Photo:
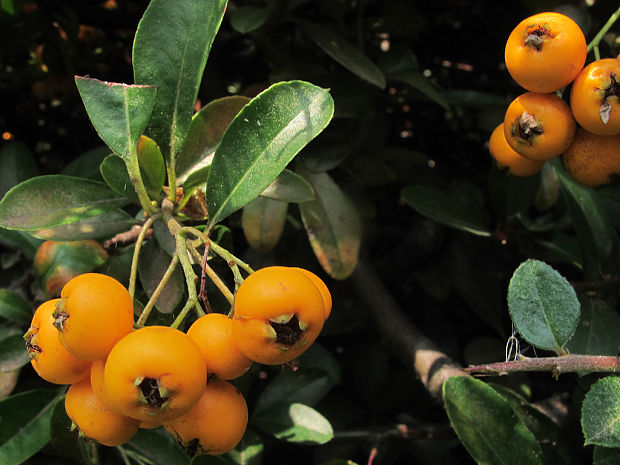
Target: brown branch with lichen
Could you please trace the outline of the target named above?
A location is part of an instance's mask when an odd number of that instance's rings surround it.
[[[366,305],[378,329],[392,344],[397,352],[413,369],[430,394],[438,401],[442,401],[442,386],[447,379],[453,376],[469,376],[457,363],[445,354],[409,320],[394,298],[376,274],[364,261],[361,260],[351,278],[351,281],[358,295]]]

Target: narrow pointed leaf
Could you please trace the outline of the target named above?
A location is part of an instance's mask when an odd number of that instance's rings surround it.
[[[125,159],[129,158],[132,153],[150,118],[155,100],[156,90],[153,86],[121,84],[102,81],[96,79],[76,76],[75,81],[86,110],[93,125],[101,138],[111,150]]]
[[[115,192],[133,202],[138,202],[138,197],[132,184],[125,164],[120,156],[113,154],[111,154],[104,159],[100,166],[100,172],[107,185]]]
[[[25,230],[37,230],[70,223],[86,217],[92,216],[127,205],[127,199],[115,193],[104,184],[99,182],[86,179],[61,175],[47,175],[32,178],[12,188],[0,202],[0,226],[8,229]]]
[[[302,177],[292,171],[285,169],[261,194],[261,196],[293,203],[299,203],[314,200],[315,197],[313,189],[309,182]]]
[[[261,193],[276,178],[299,151],[325,128],[333,116],[334,106],[333,100],[327,90],[302,81],[291,81],[276,84],[257,96],[245,106],[229,125],[215,154],[209,174],[206,193],[210,222],[213,225],[245,205]]]
[[[453,428],[464,446],[475,461],[480,464],[535,465],[543,463],[543,453],[533,434],[519,418],[505,399],[486,383],[471,377],[459,377],[448,378],[443,387],[444,405]]]
[[[166,175],[166,169],[165,162],[160,149],[156,142],[150,138],[145,136],[141,136],[137,145],[137,154],[141,172],[145,187],[149,195],[153,199],[158,199],[165,181]]]
[[[301,25],[315,43],[326,53],[343,66],[362,79],[384,90],[386,84],[383,72],[362,52],[344,38],[335,33],[316,24],[304,21]]]
[[[614,376],[607,376],[594,384],[587,393],[583,402],[581,417],[581,423],[586,445],[591,444],[608,447],[620,447],[620,377]]]
[[[137,220],[132,217],[123,210],[119,209],[106,212],[98,215],[85,218],[72,223],[30,232],[34,236],[41,239],[59,241],[76,241],[88,239],[96,239],[107,238],[121,232],[129,230],[133,225],[137,224]]]
[[[512,276],[508,289],[508,304],[511,317],[516,329],[523,338],[531,344],[542,349],[555,350],[561,349],[574,333],[580,317],[580,305],[575,292],[569,282],[550,266],[540,261],[530,259],[521,264]]]
[[[329,275],[336,279],[345,279],[354,271],[358,261],[361,241],[361,222],[356,209],[340,188],[327,173],[312,173],[301,168],[298,173],[309,181],[315,193],[315,200],[299,204],[302,219],[311,245],[316,257],[323,268]]]
[[[138,26],[134,40],[133,53],[134,81],[138,84],[157,86],[157,94],[153,115],[148,127],[148,133],[160,146],[166,160],[174,159],[182,148],[190,125],[199,88],[208,56],[214,39],[222,21],[227,0],[198,0],[179,2],[172,2],[168,0],[151,0]]]
[[[193,116],[185,144],[176,161],[177,176],[180,181],[184,180],[192,173],[210,163],[209,155],[213,153],[220,142],[223,135],[231,121],[250,100],[248,97],[234,95],[213,100]]]

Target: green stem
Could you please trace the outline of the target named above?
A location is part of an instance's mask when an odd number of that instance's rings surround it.
[[[486,375],[504,375],[515,372],[551,372],[556,378],[560,373],[579,372],[615,372],[620,371],[620,358],[615,356],[597,356],[572,354],[556,357],[531,358],[523,357],[516,361],[502,362],[471,366],[464,369],[465,372]]]
[[[179,257],[175,254],[172,259],[168,268],[158,284],[156,288],[151,297],[144,308],[139,318],[136,323],[136,328],[140,328],[143,327],[151,312],[159,298],[165,287],[170,278],[175,270],[179,262]]]
[[[184,231],[181,228],[179,223],[172,217],[169,221],[169,227],[171,230],[176,229],[176,254],[182,266],[185,275],[188,292],[188,299],[186,304],[177,317],[171,325],[172,328],[178,328],[191,309],[195,308],[199,316],[204,315],[204,311],[200,307],[196,291],[196,283],[197,277],[194,272],[187,253],[188,249]],[[174,225],[170,228],[172,222],[176,223],[176,228]]]
[[[174,157],[170,157],[170,159],[167,165],[167,172],[169,184],[169,189],[170,189],[169,193],[168,198],[173,204],[176,204],[176,180],[175,161]]]
[[[146,236],[146,234],[154,222],[161,217],[161,213],[157,213],[154,215],[149,217],[144,224],[140,233],[136,241],[132,261],[130,274],[129,289],[129,293],[133,301],[135,294],[137,271],[140,250]]]
[[[156,209],[153,205],[146,191],[141,174],[136,147],[132,147],[128,158],[124,158],[125,163],[130,179],[138,197],[140,204],[147,214],[151,217],[156,214]]]
[[[595,56],[596,60],[600,59],[600,54],[598,54],[598,47],[603,38],[608,31],[612,26],[620,17],[620,6],[610,17],[603,27],[599,31],[589,44],[588,43],[587,50],[588,54],[595,47]]]
[[[221,292],[231,305],[233,304],[234,298],[233,294],[226,285],[217,274],[209,265],[205,263],[204,268],[207,275]],[[203,258],[193,245],[190,244],[190,248],[189,249],[193,256],[195,260],[201,263]]]

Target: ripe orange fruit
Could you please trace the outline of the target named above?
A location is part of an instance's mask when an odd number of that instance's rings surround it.
[[[576,128],[576,124],[569,106],[561,99],[553,94],[542,94],[527,92],[513,100],[506,111],[504,122],[504,132],[507,143],[517,152],[528,159],[544,161],[559,155],[565,151],[572,142]]]
[[[79,359],[65,349],[58,339],[58,333],[54,325],[54,319],[52,315],[59,299],[53,299],[45,302],[38,307],[33,316],[30,327],[24,336],[28,353],[33,367],[40,377],[51,383],[60,384],[72,384],[87,377],[90,369],[90,362]]]
[[[59,338],[64,347],[79,358],[92,361],[105,359],[115,343],[133,330],[133,303],[128,291],[122,284],[113,278],[102,274],[94,273],[86,273],[71,279],[62,289],[61,298],[54,313],[55,325],[59,332]]]
[[[190,456],[205,454],[216,455],[222,454],[230,451],[240,442],[246,429],[248,418],[248,411],[246,402],[242,394],[231,383],[221,380],[217,380],[208,383],[200,399],[193,408],[180,417],[163,425],[173,435]]]
[[[210,313],[197,319],[188,329],[187,334],[199,347],[204,357],[209,375],[216,375],[222,379],[234,379],[244,374],[250,367],[252,362],[237,346],[233,339],[232,332],[232,320],[225,315],[217,313]]]
[[[330,316],[332,307],[332,298],[329,289],[322,279],[314,273],[310,271],[303,268],[294,268],[301,272],[311,280],[315,285],[320,292],[322,296],[324,304],[325,312],[325,320]]]
[[[594,187],[611,182],[615,176],[620,175],[620,134],[611,136],[605,136],[594,134],[582,128],[579,128],[572,144],[562,156],[563,163],[567,172],[577,181],[582,184]]]
[[[532,92],[543,93],[550,93],[562,88],[571,83],[577,76],[584,66],[587,53],[587,44],[583,33],[577,24],[567,16],[552,12],[544,12],[529,17],[520,22],[511,33],[507,41],[505,49],[505,61],[507,69],[512,77],[519,85]]]
[[[294,268],[279,266],[272,266],[255,271],[243,282],[236,293],[234,305],[235,312],[232,326],[234,339],[237,345],[246,356],[255,361],[265,364],[282,364],[293,360],[310,347],[322,329],[325,317],[325,308],[322,295],[312,280]]]
[[[87,378],[79,382],[71,385],[65,397],[65,407],[67,414],[80,430],[80,434],[96,441],[104,445],[112,447],[121,445],[130,440],[140,427],[137,420],[120,415],[109,410],[99,401],[90,384],[90,380]]]
[[[201,351],[191,338],[181,331],[169,327],[159,326],[147,326],[130,333],[119,341],[111,351],[105,363],[104,378],[105,388],[116,410],[128,416],[147,422],[168,421],[183,414],[197,402],[203,392],[207,377],[206,367]]]
[[[504,124],[500,123],[492,133],[489,140],[489,151],[496,161],[499,168],[507,168],[512,175],[523,177],[531,176],[539,172],[545,161],[537,160],[532,160],[524,157],[515,151],[507,142],[504,132]]]
[[[612,135],[620,133],[620,60],[613,58],[597,60],[585,67],[574,82],[571,88],[570,105],[575,119],[582,127],[592,133],[600,135]]]

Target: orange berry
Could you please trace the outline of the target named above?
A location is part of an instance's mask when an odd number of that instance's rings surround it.
[[[211,313],[198,318],[188,329],[187,334],[199,347],[205,360],[209,376],[214,374],[225,380],[237,378],[242,375],[250,368],[252,361],[237,347],[232,334],[232,320],[223,314]]]
[[[568,85],[575,79],[585,64],[587,52],[587,44],[583,33],[577,24],[567,16],[552,12],[545,12],[528,17],[517,25],[508,38],[505,49],[505,61],[507,69],[512,77],[519,85],[532,92],[543,93],[551,93]]]
[[[59,332],[59,338],[64,347],[79,358],[92,361],[105,359],[116,342],[133,330],[133,302],[126,288],[114,278],[99,273],[86,273],[71,279],[64,287],[54,315],[55,319],[55,325]]]
[[[579,128],[572,144],[562,156],[563,163],[567,172],[577,181],[582,184],[594,187],[609,183],[613,180],[615,176],[620,175],[620,134],[611,136],[605,136],[594,134],[582,128]]]
[[[489,142],[489,151],[496,161],[499,168],[507,168],[512,175],[524,177],[531,176],[539,172],[545,161],[536,160],[532,160],[524,157],[514,150],[508,143],[505,138],[503,123],[500,123],[492,133]]]
[[[509,106],[506,112],[504,122],[504,132],[507,143],[517,152],[528,159],[544,161],[556,157],[565,151],[572,141],[577,127],[569,106],[561,99],[553,94],[541,94],[529,92],[518,96]]]
[[[79,429],[81,434],[102,444],[110,447],[122,445],[131,439],[138,429],[139,424],[137,420],[115,413],[108,409],[101,403],[91,387],[90,381],[88,378],[70,386],[65,398],[65,407],[67,414]]]
[[[32,365],[39,376],[49,382],[57,384],[71,384],[88,377],[91,363],[87,361],[79,359],[65,349],[59,341],[58,332],[54,326],[54,319],[52,315],[56,308],[56,304],[61,299],[53,299],[45,302],[38,307],[33,316],[30,327],[24,337]]]
[[[106,361],[104,373],[105,388],[116,409],[126,415],[146,422],[167,421],[183,414],[197,402],[203,392],[207,377],[206,367],[201,351],[191,338],[181,331],[169,327],[159,326],[148,326],[130,333],[119,341],[111,351]]]
[[[310,347],[322,329],[325,318],[325,308],[322,295],[312,280],[292,267],[272,266],[255,271],[244,281],[236,293],[234,306],[235,312],[232,326],[234,339],[238,347],[252,360],[265,364],[282,364],[293,360]]]
[[[320,292],[323,299],[325,311],[325,321],[330,316],[332,307],[332,298],[329,289],[323,280],[318,276],[314,273],[310,271],[303,268],[294,268],[301,272],[311,280],[315,285]]]
[[[217,455],[229,452],[239,443],[243,436],[247,425],[248,417],[248,411],[246,402],[242,394],[230,383],[222,380],[209,382],[200,399],[193,408],[182,416],[164,425],[166,429],[172,434],[191,456],[204,454]]]

